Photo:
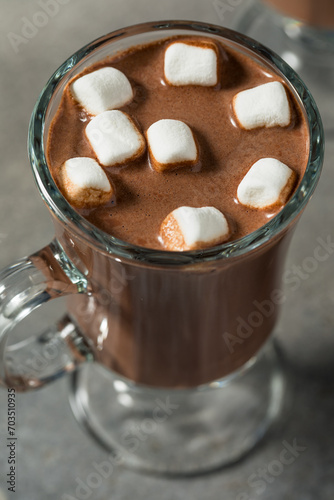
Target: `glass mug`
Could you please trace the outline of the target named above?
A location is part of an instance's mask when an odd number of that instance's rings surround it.
[[[50,245],[4,270],[0,282],[0,334],[2,359],[0,376],[2,385],[24,391],[40,387],[66,373],[72,372],[70,401],[76,418],[93,437],[121,463],[143,470],[175,474],[189,474],[207,471],[236,461],[253,447],[279,415],[284,398],[284,377],[271,336],[282,300],[280,285],[286,253],[296,223],[314,190],[320,174],[323,157],[323,135],[321,121],[313,98],[293,70],[272,52],[250,39],[221,27],[194,22],[168,21],[134,26],[111,33],[84,47],[67,60],[53,75],[42,92],[32,115],[29,132],[29,156],[38,188],[52,216],[55,228],[55,238]],[[243,238],[201,251],[169,252],[138,247],[105,234],[80,216],[67,202],[58,189],[47,167],[44,148],[50,125],[58,106],[63,89],[71,78],[96,61],[136,45],[185,34],[202,35],[232,45],[256,60],[263,61],[286,79],[288,85],[302,106],[309,126],[310,142],[309,160],[305,174],[293,196],[278,214],[264,226]],[[7,340],[15,325],[36,308],[52,299],[67,296],[67,310],[61,319],[42,333],[14,342]]]

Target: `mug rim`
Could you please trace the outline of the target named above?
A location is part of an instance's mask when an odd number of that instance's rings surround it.
[[[159,21],[138,24],[114,31],[95,40],[77,51],[71,56],[54,72],[39,96],[31,117],[28,136],[28,153],[34,176],[41,195],[50,210],[60,222],[79,238],[105,253],[111,254],[117,258],[158,265],[170,265],[175,266],[217,261],[217,260],[240,256],[263,245],[280,233],[292,222],[305,207],[314,191],[321,173],[324,153],[324,134],[321,118],[316,103],[306,86],[294,70],[274,52],[251,38],[224,27],[195,21]],[[45,155],[44,138],[46,115],[54,93],[63,78],[81,62],[99,48],[116,40],[160,30],[163,38],[170,31],[186,31],[218,36],[249,50],[277,70],[290,84],[304,109],[308,122],[310,141],[309,157],[305,172],[294,194],[279,212],[263,226],[241,238],[208,249],[178,252],[146,248],[125,242],[100,230],[77,212],[67,201],[58,188],[48,167]]]

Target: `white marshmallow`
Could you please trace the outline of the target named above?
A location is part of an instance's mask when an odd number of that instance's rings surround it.
[[[121,164],[139,157],[145,151],[145,140],[130,117],[124,112],[116,110],[102,112],[92,119],[86,127],[86,135],[100,163],[105,166],[112,166]]]
[[[260,127],[288,126],[291,120],[291,115],[289,103],[286,91],[283,85],[279,82],[275,81],[260,85],[254,88],[243,91],[235,95],[233,99],[233,108],[238,121],[241,127],[248,130]]]
[[[122,72],[115,68],[111,67],[105,67],[85,75],[75,80],[70,86],[72,95],[90,114],[95,115],[110,109],[114,109],[125,105],[133,99],[133,93],[131,85],[128,79]]]
[[[220,211],[213,207],[191,208],[193,207],[180,207],[169,214],[163,222],[160,229],[160,236],[165,246],[169,250],[178,251],[202,249],[222,243],[228,239],[230,232],[226,218]]]
[[[250,169],[240,183],[237,190],[237,197],[241,204],[254,208],[266,208],[278,203],[284,204],[291,192],[296,178],[296,173],[286,165],[278,160],[273,158],[263,158],[255,163]]]
[[[151,159],[151,163],[155,169],[160,172],[166,169],[175,168],[175,166],[182,166],[195,163],[198,158],[198,152],[192,131],[188,125],[181,121],[169,119],[162,119],[152,124],[147,131],[147,136]]]
[[[67,160],[62,166],[60,172],[60,177],[62,188],[66,198],[75,206],[80,208],[96,206],[104,203],[110,199],[113,193],[113,189],[104,171],[101,167],[94,159],[85,157],[78,157]]]
[[[211,49],[208,45],[200,44],[196,45],[188,43],[175,42],[168,46],[165,52],[164,69],[166,82],[175,86],[188,85],[215,86],[218,81],[217,65],[218,67],[217,56],[217,52],[213,44]]]

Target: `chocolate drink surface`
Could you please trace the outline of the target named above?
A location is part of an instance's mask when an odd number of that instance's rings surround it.
[[[180,120],[190,127],[195,137],[199,152],[198,161],[193,165],[173,169],[169,171],[158,172],[151,167],[147,146],[143,155],[121,166],[111,166],[104,169],[115,191],[111,200],[97,207],[79,208],[79,212],[100,229],[124,241],[140,246],[156,249],[164,249],[159,236],[160,225],[170,212],[182,206],[200,207],[213,206],[224,214],[230,226],[230,240],[238,239],[263,225],[279,211],[282,206],[278,204],[261,210],[242,205],[237,198],[237,188],[245,174],[255,162],[264,157],[274,158],[289,166],[300,180],[307,165],[309,142],[307,124],[296,99],[286,86],[291,110],[291,120],[288,126],[246,130],[237,125],[232,106],[233,97],[239,92],[270,82],[283,80],[271,70],[228,46],[216,45],[219,53],[218,64],[218,84],[211,87],[195,85],[174,86],[167,83],[164,78],[164,62],[165,50],[171,40],[144,46],[140,46],[90,67],[85,72],[91,72],[105,66],[111,66],[123,72],[131,83],[134,93],[134,100],[118,109],[128,113],[143,134],[155,122],[164,119]],[[85,133],[86,126],[92,118],[73,98],[69,86],[67,86],[48,138],[48,164],[57,183],[61,187],[60,168],[68,158],[83,157],[98,159]]]
[[[180,37],[135,47],[87,68],[85,74],[107,66],[119,69],[127,76],[134,91],[133,101],[119,108],[128,114],[144,136],[151,125],[161,119],[180,120],[192,128],[200,156],[195,164],[160,172],[152,168],[147,146],[143,154],[126,165],[102,167],[114,189],[114,196],[107,202],[93,208],[76,208],[81,214],[103,231],[132,244],[159,250],[165,249],[159,237],[159,228],[166,216],[179,207],[214,207],[225,215],[230,227],[229,240],[236,240],[262,226],[283,207],[278,203],[262,209],[247,207],[238,201],[237,191],[239,184],[252,165],[263,158],[274,158],[289,166],[296,173],[296,186],[303,175],[308,162],[309,142],[308,124],[298,101],[283,78],[268,65],[262,64],[228,44],[215,43],[219,54],[218,84],[210,87],[195,85],[173,86],[165,82],[163,65],[166,47],[173,41],[190,40],[200,43],[206,38]],[[260,247],[236,258],[186,267],[140,266],[109,259],[79,241],[72,250],[85,267],[88,280],[92,276],[93,295],[72,297],[69,303],[69,312],[94,347],[96,359],[108,368],[135,382],[155,387],[193,387],[219,379],[241,367],[256,354],[270,334],[276,322],[279,305],[285,301],[280,291],[282,270],[292,231],[282,231]],[[75,157],[98,159],[84,132],[93,117],[76,102],[67,86],[48,136],[47,155],[49,167],[59,187],[63,189],[59,174],[65,161]],[[246,130],[237,123],[232,104],[234,96],[241,92],[273,81],[283,82],[288,95],[291,114],[290,125]]]

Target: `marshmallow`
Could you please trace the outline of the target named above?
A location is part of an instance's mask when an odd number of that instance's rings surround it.
[[[228,239],[230,232],[226,218],[220,211],[213,207],[191,208],[193,207],[180,207],[169,214],[162,223],[160,229],[160,236],[165,247],[169,250],[176,251],[193,250],[202,249],[220,244]]]
[[[217,50],[214,44],[200,44],[174,42],[168,46],[165,52],[164,68],[165,78],[168,84],[176,86],[189,85],[214,86],[218,83],[218,74],[217,69],[218,65],[217,58]]]
[[[178,120],[166,119],[162,119],[152,124],[147,131],[147,136],[152,166],[159,172],[179,166],[184,166],[196,163],[198,159],[198,152],[192,131],[184,122]]]
[[[286,165],[278,160],[273,158],[263,158],[258,161],[252,166],[238,186],[237,193],[238,200],[242,204],[252,208],[265,208],[277,204],[284,204],[292,191],[296,178],[296,173]]]
[[[145,151],[145,140],[130,117],[126,113],[116,110],[102,112],[92,119],[86,127],[86,135],[100,163],[105,166],[114,166],[138,158]]]
[[[96,115],[110,109],[114,109],[122,106],[133,100],[133,93],[131,85],[128,79],[122,72],[115,68],[111,67],[105,67],[85,75],[77,79],[69,86],[73,97],[86,109],[89,114]]]
[[[104,171],[97,162],[93,159],[85,157],[77,157],[65,161],[60,170],[60,176],[61,186],[65,196],[73,205],[79,208],[94,207],[105,203],[110,200],[113,194],[113,189]]]
[[[233,99],[233,104],[234,112],[241,127],[248,130],[260,127],[288,126],[290,122],[291,116],[290,107],[286,91],[283,85],[279,82],[275,81],[258,86],[254,88],[243,91],[235,95]]]

